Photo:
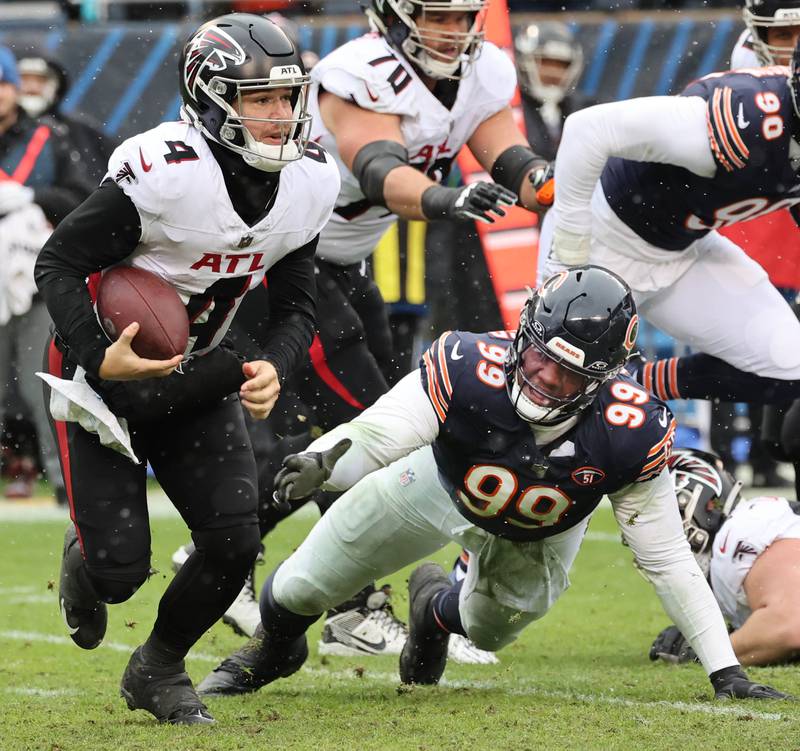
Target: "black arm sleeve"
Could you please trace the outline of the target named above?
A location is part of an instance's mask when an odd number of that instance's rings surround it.
[[[55,227],[95,189],[96,183],[89,177],[90,173],[70,132],[66,126],[55,123],[47,123],[51,130],[51,139],[53,143],[56,168],[55,178],[52,185],[34,188],[34,202],[39,205],[50,223]],[[81,158],[73,158],[74,155]]]
[[[86,281],[89,275],[116,264],[128,257],[138,245],[141,234],[140,218],[135,205],[114,182],[109,180],[105,182],[59,224],[44,246],[38,257],[35,270],[35,280],[58,332],[70,349],[73,356],[88,373],[97,375],[108,345],[108,339],[97,320]]]
[[[264,334],[264,347],[262,358],[274,364],[282,383],[300,365],[312,342],[316,328],[316,286],[314,258],[319,236],[316,236],[311,242],[286,256],[268,270],[266,275],[269,298],[269,324]]]

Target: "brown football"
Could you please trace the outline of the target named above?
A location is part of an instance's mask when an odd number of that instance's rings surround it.
[[[140,328],[132,343],[132,350],[141,357],[160,360],[170,359],[177,354],[183,354],[187,347],[189,334],[189,323],[186,310],[176,290],[168,283],[153,273],[137,268],[122,266],[108,270],[103,275],[98,288],[96,303],[99,321],[111,339],[116,340],[124,329],[132,322],[139,322]]]

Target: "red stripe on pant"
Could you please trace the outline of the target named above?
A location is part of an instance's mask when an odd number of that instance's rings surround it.
[[[82,535],[76,521],[71,480],[71,470],[69,448],[66,422],[53,420],[54,424],[65,486],[70,509],[70,517],[75,525],[81,550],[83,551]],[[50,374],[59,377],[63,376],[63,355],[51,338],[48,351],[48,370]]]
[[[309,353],[313,369],[322,381],[347,404],[359,410],[364,410],[365,406],[356,398],[331,370],[327,362],[322,344],[318,335],[315,336],[309,349]]]

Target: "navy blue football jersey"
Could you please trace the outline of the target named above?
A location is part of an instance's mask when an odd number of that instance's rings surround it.
[[[493,534],[517,541],[537,540],[560,533],[576,525],[596,508],[602,497],[632,483],[650,480],[663,470],[670,455],[676,426],[668,407],[624,374],[604,384],[594,402],[584,410],[575,426],[549,445],[537,446],[531,426],[519,417],[508,396],[502,362],[514,335],[503,331],[482,334],[446,331],[424,354],[421,361],[421,381],[440,422],[439,434],[432,447],[439,472],[459,511],[471,522]]]
[[[691,84],[682,92],[682,96],[698,96],[707,101],[707,124],[708,138],[717,167],[714,178],[701,177],[681,167],[615,158],[608,161],[601,176],[601,184],[608,202],[618,217],[644,240],[664,250],[681,250],[710,231],[800,203],[800,179],[792,167],[789,151],[795,117],[789,85],[789,68],[775,67],[711,74]]]

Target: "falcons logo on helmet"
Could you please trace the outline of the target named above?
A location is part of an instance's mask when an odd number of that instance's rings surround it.
[[[193,38],[186,56],[184,75],[186,88],[194,96],[194,85],[201,71],[207,68],[215,72],[224,71],[228,66],[228,61],[236,65],[244,64],[246,56],[244,50],[234,39],[221,29],[214,25],[203,30]]]

